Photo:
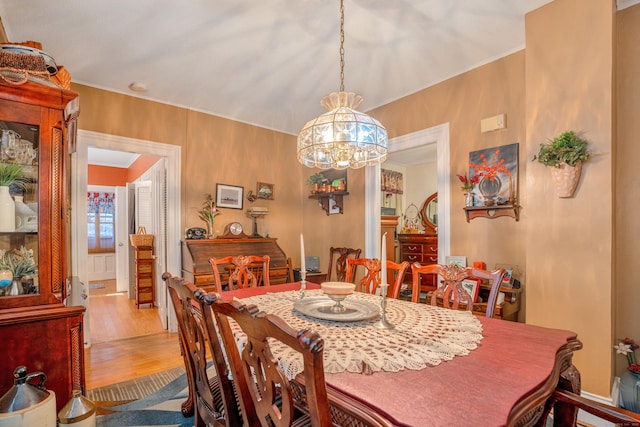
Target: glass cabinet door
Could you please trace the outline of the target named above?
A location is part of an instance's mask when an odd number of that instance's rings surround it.
[[[0,275],[0,297],[36,294],[40,293],[38,279],[38,239],[39,221],[38,186],[38,160],[39,126],[12,122],[0,121]]]

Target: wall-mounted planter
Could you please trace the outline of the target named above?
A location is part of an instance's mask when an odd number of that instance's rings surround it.
[[[571,198],[573,195],[580,179],[582,167],[582,162],[577,162],[575,167],[573,167],[563,162],[560,167],[551,167],[550,170],[551,175],[557,196],[561,198]]]
[[[568,198],[572,197],[579,182],[582,168],[582,162],[588,159],[591,155],[588,146],[589,142],[574,131],[566,131],[559,134],[547,143],[541,145],[538,154],[533,157],[533,160],[541,163],[546,166],[550,167],[551,174],[558,197],[563,198]]]

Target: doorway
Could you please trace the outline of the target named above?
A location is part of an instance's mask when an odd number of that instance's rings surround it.
[[[180,223],[180,169],[181,147],[173,145],[103,134],[95,132],[78,130],[77,149],[72,155],[71,167],[72,189],[72,241],[72,275],[78,277],[80,283],[88,283],[88,276],[86,267],[87,241],[87,221],[84,206],[86,199],[87,181],[88,147],[93,147],[152,155],[164,158],[164,167],[158,180],[163,181],[164,209],[159,219],[159,233],[156,245],[158,255],[156,280],[156,293],[155,297],[159,316],[164,328],[173,331],[177,330],[176,320],[161,275],[163,271],[180,272],[180,242],[181,236]],[[89,322],[85,322],[85,346],[90,346]],[[88,320],[88,313],[85,313],[85,321]],[[75,293],[71,289],[70,294]]]
[[[392,139],[389,142],[389,152],[396,152],[409,149],[428,144],[435,144],[437,152],[438,200],[438,262],[444,264],[444,257],[450,253],[450,166],[449,123],[446,123]],[[379,257],[381,234],[380,227],[381,205],[380,165],[372,167],[367,167],[365,171],[365,211],[371,213],[365,216],[365,257]]]

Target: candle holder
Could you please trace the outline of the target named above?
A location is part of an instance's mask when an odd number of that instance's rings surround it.
[[[380,284],[379,288],[382,294],[381,304],[382,312],[380,320],[374,325],[380,329],[385,329],[392,330],[396,327],[386,319],[386,306],[387,292],[388,284]]]
[[[302,271],[300,272],[301,276],[300,293],[300,299],[302,299],[305,297],[306,283],[306,271]]]

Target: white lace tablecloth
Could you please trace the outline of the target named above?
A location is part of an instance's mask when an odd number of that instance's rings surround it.
[[[300,298],[299,290],[260,295],[241,299],[244,304],[254,304],[264,312],[278,315],[296,330],[313,329],[324,339],[324,372],[336,373],[345,371],[368,374],[379,371],[395,372],[406,369],[419,370],[429,366],[434,366],[458,356],[463,356],[475,349],[482,338],[482,325],[470,312],[433,307],[428,305],[387,298],[386,319],[396,327],[392,330],[375,328],[378,319],[354,322],[327,321],[306,316],[293,310],[293,302]],[[304,369],[301,354],[272,339],[270,345],[273,353],[279,360],[288,378],[292,379]],[[380,306],[381,297],[357,292],[348,298],[357,298]],[[236,335],[241,349],[246,340],[238,328]],[[324,295],[320,290],[305,291],[307,297]]]

